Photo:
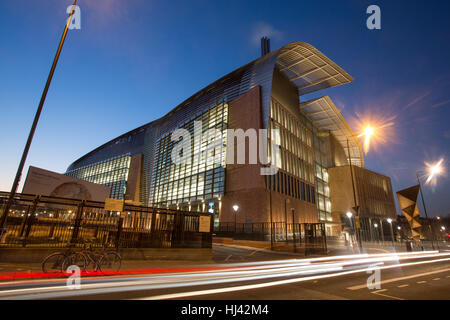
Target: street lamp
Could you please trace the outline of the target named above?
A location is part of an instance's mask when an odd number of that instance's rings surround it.
[[[433,178],[440,174],[443,170],[441,166],[443,159],[440,159],[437,163],[433,164],[429,164],[425,162],[426,165],[428,170],[428,176],[426,181],[425,184],[427,184],[431,182]],[[421,196],[423,206],[426,219],[429,223],[429,228],[431,236],[431,241],[433,250],[435,249],[434,245],[433,236],[433,232],[431,224],[429,221],[425,203],[424,198],[421,181],[419,175],[419,171],[417,171],[416,174],[417,179]]]
[[[59,44],[56,54],[53,61],[52,66],[45,85],[33,122],[32,126],[30,130],[26,144],[19,164],[13,184],[8,198],[4,206],[3,214],[0,218],[0,230],[2,230],[6,222],[7,216],[17,191],[18,186],[22,175],[23,168],[25,164],[29,151],[37,126],[46,98],[53,76],[55,70],[59,59],[62,48],[66,38],[70,23],[72,22],[72,18],[75,11],[77,0],[75,0],[72,6],[71,12],[68,18],[62,35]]]
[[[393,247],[394,245],[394,241],[393,230],[392,221],[394,221],[390,218],[388,218],[387,221],[390,225],[391,236]]]
[[[353,209],[355,210],[356,217],[355,222],[357,218],[359,223],[359,205],[357,205],[356,192],[354,179],[353,174],[353,169],[352,164],[351,153],[349,145],[349,140],[347,137],[347,147],[349,159],[349,163],[351,176],[353,195],[354,201],[354,205]],[[355,229],[357,230],[357,235],[359,247],[360,251],[362,251],[362,244],[361,237],[359,231],[359,227],[357,224]]]
[[[378,242],[379,240],[378,225],[377,223],[374,223],[374,226],[377,231],[377,233],[376,231],[377,237],[376,236],[377,240]]]
[[[236,204],[234,205],[232,206],[234,207],[232,207],[235,213],[235,235],[237,231],[237,212],[239,208],[240,207]]]
[[[360,224],[359,205],[357,204],[355,184],[353,170],[351,155],[349,144],[349,140],[347,137],[347,147],[352,184],[354,202],[354,206],[353,208],[355,212],[355,223],[356,235],[358,239],[359,246],[361,252],[362,250],[362,239],[360,231]],[[364,151],[366,154],[369,150],[370,142],[371,137],[375,134],[375,128],[369,125],[358,135],[352,135],[358,137],[365,137],[364,144]]]
[[[350,235],[351,239],[352,247],[353,249],[353,233],[355,232],[354,227],[352,221],[352,216],[353,216],[352,212],[348,211],[346,214],[347,218],[348,217],[350,223],[351,231],[352,229],[352,234]]]

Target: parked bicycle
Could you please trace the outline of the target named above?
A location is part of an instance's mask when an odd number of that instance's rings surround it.
[[[85,241],[82,250],[78,252],[74,253],[73,261],[85,261],[85,263],[82,267],[80,263],[81,271],[90,272],[116,272],[120,270],[121,266],[121,259],[120,255],[116,252],[107,248],[105,244],[101,250],[95,250],[91,244],[88,245],[89,241]],[[66,261],[70,261],[70,257],[68,257]]]
[[[74,265],[79,267],[81,271],[88,272],[88,271],[101,272],[116,272],[120,270],[122,257],[116,252],[107,248],[106,244],[102,250],[95,251],[90,243],[89,247],[85,242],[84,245],[80,252],[73,249],[74,245],[72,244],[68,245],[68,250],[61,252],[56,252],[49,255],[42,261],[42,269],[44,273],[52,273],[65,272],[69,267]]]
[[[50,254],[43,259],[42,264],[42,269],[44,273],[54,273],[65,272],[69,266],[74,265],[78,266],[81,270],[85,270],[86,261],[85,257],[77,254],[77,252],[73,249],[74,245],[69,243],[67,250],[62,252],[57,252]]]

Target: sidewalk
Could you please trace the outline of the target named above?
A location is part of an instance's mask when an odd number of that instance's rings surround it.
[[[121,269],[133,269],[137,270],[142,269],[158,269],[183,267],[206,266],[215,262],[211,261],[190,261],[160,260],[129,260],[125,261],[122,261],[122,265]],[[38,273],[42,271],[41,263],[15,264],[7,263],[0,263],[0,275],[6,273]]]

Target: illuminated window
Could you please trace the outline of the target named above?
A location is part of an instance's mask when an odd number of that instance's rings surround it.
[[[82,167],[66,172],[65,175],[69,176],[90,182],[103,185],[111,188],[110,198],[123,199],[126,192],[126,186],[131,160],[131,156],[128,152],[127,154],[118,156],[99,162]]]

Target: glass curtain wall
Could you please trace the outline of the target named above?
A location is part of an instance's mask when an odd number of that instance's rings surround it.
[[[192,158],[190,163],[176,164],[172,162],[171,157],[172,149],[178,141],[171,141],[171,132],[160,138],[156,144],[154,165],[152,174],[151,203],[156,206],[195,211],[206,211],[204,200],[210,200],[208,206],[210,211],[218,205],[214,199],[220,199],[224,193],[225,185],[225,174],[226,134],[228,114],[228,104],[221,102],[208,109],[208,110],[178,127],[188,130],[191,135]],[[215,161],[199,156],[205,153],[210,146],[207,137],[202,137],[200,145],[194,144],[194,121],[202,121],[202,133],[209,129],[218,129],[222,135],[222,143],[219,155],[215,155],[219,161]]]
[[[92,164],[73,170],[66,172],[65,175],[84,180],[90,182],[103,185],[111,188],[110,198],[123,199],[126,192],[126,186],[131,160],[131,155],[128,153],[126,154],[110,158],[103,161]]]
[[[328,178],[328,169],[331,165],[332,160],[331,155],[330,140],[327,133],[324,137],[321,137],[317,128],[313,125],[311,121],[303,115],[301,115],[301,121],[312,131],[314,155],[314,167],[317,204],[319,215],[319,220],[324,221],[332,221],[331,210],[330,192]]]

